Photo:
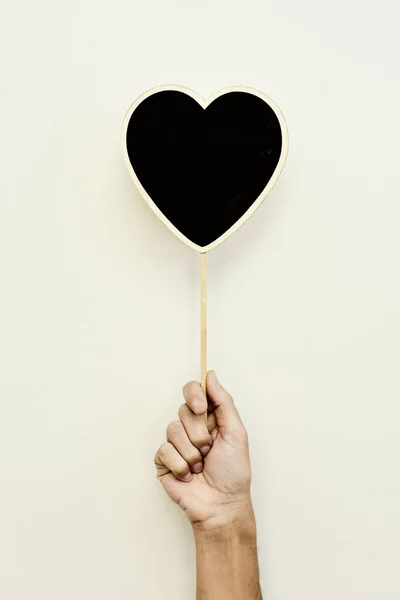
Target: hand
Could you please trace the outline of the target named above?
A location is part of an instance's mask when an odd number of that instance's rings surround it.
[[[207,400],[198,382],[190,382],[184,386],[183,392],[186,403],[179,408],[179,420],[170,423],[167,429],[167,441],[158,450],[155,457],[157,475],[167,493],[186,513],[193,526],[202,529],[213,529],[230,525],[252,514],[250,495],[251,474],[247,434],[231,396],[219,383],[214,372],[210,371],[207,375],[208,414],[206,427],[204,415],[207,409]]]

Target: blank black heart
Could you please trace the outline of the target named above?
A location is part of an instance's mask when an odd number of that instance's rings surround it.
[[[142,187],[157,207],[174,227],[199,248],[203,248],[221,238],[249,209],[260,197],[274,173],[282,153],[282,129],[277,115],[269,104],[256,95],[242,91],[230,91],[219,96],[204,108],[191,96],[181,91],[173,90],[162,90],[149,96],[137,105],[130,117],[126,131],[127,154],[132,167]]]

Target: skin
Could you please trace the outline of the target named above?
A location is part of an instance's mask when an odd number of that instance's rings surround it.
[[[167,429],[167,441],[159,447],[155,457],[157,476],[170,498],[184,510],[193,528],[196,550],[197,580],[197,600],[261,600],[256,541],[256,528],[250,493],[251,473],[247,433],[231,396],[220,384],[215,373],[211,370],[207,375],[207,400],[198,382],[190,382],[183,387],[184,402],[179,410],[179,420],[170,423]],[[204,416],[208,409],[207,424]]]

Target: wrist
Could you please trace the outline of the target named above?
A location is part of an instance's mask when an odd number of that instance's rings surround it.
[[[205,528],[193,527],[196,547],[197,591],[199,599],[222,600],[222,599],[237,600],[245,598],[249,600],[261,600],[257,551],[256,527],[254,515],[250,503],[244,511],[241,518],[237,518],[222,526]]]
[[[208,541],[214,543],[221,540],[227,540],[239,536],[256,536],[256,525],[254,513],[250,496],[228,504],[218,509],[213,517],[204,521],[192,523],[193,531],[196,541]]]

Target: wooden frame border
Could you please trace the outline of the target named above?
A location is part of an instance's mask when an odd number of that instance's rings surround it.
[[[193,249],[201,253],[207,252],[215,248],[229,237],[242,226],[261,204],[272,189],[279,177],[286,161],[288,150],[288,130],[283,114],[274,101],[261,91],[247,87],[235,86],[223,88],[205,99],[191,89],[177,85],[161,85],[147,91],[137,98],[128,110],[124,119],[122,129],[122,150],[126,166],[137,188],[146,202],[163,223],[182,241]],[[282,133],[282,146],[280,158],[273,174],[265,188],[247,211],[243,214],[241,218],[222,235],[211,243],[203,247],[194,243],[179,231],[165,216],[153,201],[141,184],[130,162],[127,150],[126,138],[129,121],[133,112],[142,101],[154,94],[166,90],[180,91],[190,96],[205,108],[221,95],[236,91],[250,93],[264,100],[274,111],[278,119]]]

